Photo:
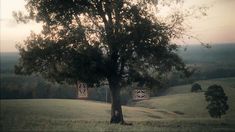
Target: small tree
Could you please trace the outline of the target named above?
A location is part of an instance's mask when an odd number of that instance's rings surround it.
[[[207,108],[209,113],[211,117],[216,118],[221,118],[221,114],[222,115],[226,114],[226,112],[229,108],[228,104],[227,103],[228,98],[225,94],[223,88],[219,85],[211,85],[205,93],[206,101],[210,103],[208,104]]]
[[[200,90],[201,92],[202,89],[200,84],[196,83],[195,83],[192,85],[191,92],[198,92]]]

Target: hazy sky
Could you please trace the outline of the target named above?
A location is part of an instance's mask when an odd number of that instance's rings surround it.
[[[204,4],[213,5],[208,12],[208,16],[198,20],[194,21],[190,24],[193,28],[191,32],[192,34],[197,36],[201,41],[212,43],[235,43],[235,19],[234,15],[235,11],[235,0],[185,0],[188,5],[199,5]],[[24,6],[25,2],[24,0],[0,0],[0,36],[1,52],[6,52],[17,51],[14,45],[18,42],[21,42],[29,35],[31,30],[39,33],[41,29],[40,24],[33,23],[23,24],[17,24],[14,20],[12,16],[12,11],[24,10]],[[194,44],[199,42],[194,40],[184,40],[188,43]]]

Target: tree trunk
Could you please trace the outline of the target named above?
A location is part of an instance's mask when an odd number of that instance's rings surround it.
[[[121,121],[116,123],[120,123],[123,124],[124,122],[122,111],[121,104],[120,89],[121,91],[120,85],[119,87],[118,83],[111,83],[109,84],[110,88],[111,102],[111,119],[112,121],[112,117],[115,116],[115,111],[118,111],[118,117],[120,120]]]

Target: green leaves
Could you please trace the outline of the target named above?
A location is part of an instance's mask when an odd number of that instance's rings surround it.
[[[16,73],[41,74],[46,78],[52,81],[61,82],[74,82],[78,80],[91,84],[99,83],[106,79],[110,80],[113,78],[119,82],[126,80],[137,80],[132,78],[141,78],[150,84],[159,83],[150,75],[149,68],[160,76],[164,73],[173,70],[177,70],[182,71],[185,75],[189,75],[189,70],[175,52],[178,46],[169,42],[175,33],[174,27],[166,25],[164,21],[160,21],[143,8],[139,5],[134,4],[130,2],[121,0],[102,1],[92,0],[28,0],[26,6],[28,13],[27,18],[22,14],[14,14],[19,17],[15,20],[22,21],[33,20],[37,22],[42,22],[43,26],[43,31],[39,34],[31,34],[24,43],[24,46],[19,46],[20,54],[20,61],[16,68]],[[135,71],[139,74],[132,74],[131,71]],[[133,76],[138,75],[137,77]]]
[[[218,85],[213,85],[207,88],[209,89],[205,92],[205,97],[207,102],[209,102],[208,106],[207,107],[209,113],[211,117],[216,118],[221,118],[221,114],[222,115],[226,114],[226,112],[229,108],[228,104],[227,103],[228,97],[226,96],[222,87]]]
[[[195,83],[192,85],[191,92],[197,92],[202,90],[201,85],[197,83]]]

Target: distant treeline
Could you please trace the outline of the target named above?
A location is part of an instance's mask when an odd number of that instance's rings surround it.
[[[65,85],[53,84],[46,81],[40,77],[32,76],[22,76],[10,74],[5,74],[1,75],[1,98],[9,99],[10,98],[18,98],[16,99],[23,98],[75,98],[76,96],[75,87],[69,86],[70,85]]]
[[[193,83],[195,81],[200,80],[204,80],[208,79],[230,77],[235,77],[235,44],[222,44],[220,45],[215,45],[208,49],[203,47],[200,45],[195,45],[183,47],[179,50],[179,54],[187,64],[195,67],[196,71],[194,75],[189,78],[181,78],[179,73],[170,73],[166,76],[166,80],[162,86],[160,90],[158,89],[152,91],[153,96],[162,94],[159,91],[166,89],[168,87],[181,84]],[[37,76],[22,76],[14,74],[14,66],[17,62],[19,57],[17,53],[1,53],[1,65],[0,69],[1,75],[0,79],[1,83],[0,92],[1,94],[0,99],[31,98],[77,98],[77,93],[75,85],[65,85],[51,83]],[[101,86],[101,87],[89,90],[89,99],[100,101],[110,101],[108,86]],[[122,104],[125,104],[131,101],[131,88],[129,87],[122,90]],[[186,52],[183,48],[187,48]],[[106,98],[106,90],[108,95]]]
[[[75,99],[78,97],[76,85],[57,84],[49,82],[40,77],[36,76],[23,76],[11,74],[4,74],[2,75],[1,76],[1,94],[0,92],[1,99],[22,99],[43,98],[52,98]],[[104,101],[110,102],[110,99],[108,86],[101,86],[97,88],[93,88],[89,89],[89,95],[87,99],[106,102]],[[128,102],[131,98],[131,90],[127,88],[128,89],[122,90],[121,94],[123,95],[122,101],[122,104],[127,104]]]

